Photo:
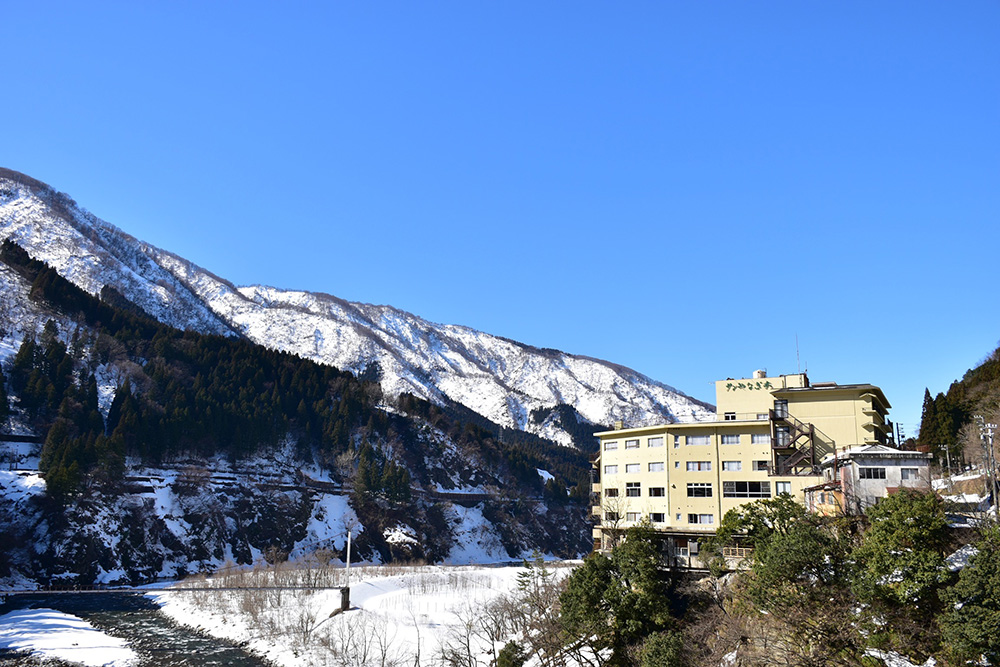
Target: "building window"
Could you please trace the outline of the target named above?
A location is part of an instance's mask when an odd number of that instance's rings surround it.
[[[742,481],[723,481],[723,497],[730,498],[768,498],[771,496],[770,491],[770,482]]]
[[[740,434],[726,434],[721,436],[721,445],[740,445]]]
[[[648,465],[648,472],[663,472],[665,469],[665,462],[650,462]]]
[[[692,513],[688,515],[688,524],[714,524],[714,516],[711,514],[696,514]]]
[[[756,417],[758,421],[759,420],[764,421],[768,420],[768,414],[766,413],[757,413]]]
[[[618,512],[605,512],[605,521],[610,522],[617,522],[620,518]]]
[[[774,401],[774,409],[775,417],[779,419],[784,419],[788,418],[788,401],[779,399]]]
[[[619,488],[609,488],[604,490],[605,497],[611,498],[615,498],[619,496]]]
[[[709,498],[713,496],[711,483],[687,483],[687,497],[698,497]]]
[[[751,434],[751,444],[770,445],[771,443],[771,438],[770,434]]]
[[[785,482],[779,481],[775,483],[775,494],[779,495],[783,493],[786,494],[791,495],[791,483],[786,481]]]
[[[753,471],[762,471],[766,472],[769,468],[769,460],[755,460],[753,463]]]
[[[711,445],[711,435],[688,435],[686,438],[686,445]]]
[[[604,474],[607,475],[618,474],[618,465],[604,465]]]
[[[653,523],[665,523],[665,513],[650,513],[650,521]]]
[[[734,412],[727,412],[725,413],[724,414],[724,420],[727,421],[736,421],[736,413]]]
[[[641,514],[638,512],[626,512],[626,521],[632,522],[636,522],[640,521]]]
[[[609,451],[618,450],[618,441],[609,441],[604,443],[604,450]]]
[[[635,449],[639,448],[639,439],[629,439],[625,441],[625,449]]]
[[[859,479],[886,479],[886,469],[883,467],[859,467]]]
[[[674,448],[678,448],[680,445],[680,436],[678,435],[674,435],[674,445],[673,443]]]
[[[639,482],[626,482],[626,497],[641,497],[641,488]]]
[[[686,471],[711,471],[711,461],[688,461],[686,464]]]
[[[915,480],[919,479],[919,468],[900,468],[902,481]]]
[[[632,464],[625,464],[625,472],[628,474],[640,473],[640,464],[636,463]]]
[[[742,461],[722,461],[722,471],[742,471]]]
[[[665,487],[650,487],[649,490],[649,497],[665,497]]]
[[[648,447],[662,447],[664,444],[664,437],[650,437],[647,442]]]

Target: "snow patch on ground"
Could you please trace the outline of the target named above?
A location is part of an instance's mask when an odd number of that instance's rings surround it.
[[[25,502],[31,497],[43,494],[45,490],[45,480],[36,472],[0,471],[0,496],[8,503],[15,505]]]
[[[410,544],[419,544],[415,531],[410,527],[403,524],[397,524],[395,527],[386,529],[383,534],[387,543],[395,545]]]
[[[346,547],[348,529],[352,534],[352,539],[356,539],[364,529],[349,502],[348,496],[324,494],[314,505],[306,530],[307,536],[296,544],[291,556],[293,558],[303,557],[321,548],[332,549],[339,551]]]
[[[379,566],[351,568],[350,600],[351,607],[347,612],[334,614],[341,606],[340,589],[317,590],[306,593],[288,593],[279,604],[265,605],[258,613],[265,627],[276,628],[271,636],[252,627],[247,615],[238,609],[239,602],[223,596],[214,599],[200,595],[150,594],[166,614],[178,622],[245,645],[248,650],[286,667],[310,667],[342,663],[333,658],[331,651],[346,645],[358,647],[363,643],[378,665],[380,652],[385,651],[387,663],[414,664],[414,656],[420,654],[425,665],[440,655],[442,646],[460,635],[463,622],[491,601],[517,590],[519,575],[527,570],[521,566],[499,568],[438,566],[406,567]],[[492,647],[473,637],[473,650],[487,663],[490,650],[502,648],[503,641]],[[551,571],[558,577],[568,576],[572,568],[553,566]],[[339,578],[338,585],[346,584],[346,578]]]
[[[93,667],[124,667],[138,664],[138,656],[123,640],[108,635],[98,630],[83,619],[53,610],[44,608],[19,610],[0,616],[0,647],[24,652],[41,659],[56,659]]]
[[[974,480],[983,477],[983,472],[978,470],[974,470],[958,475],[953,475],[949,477],[943,477],[932,480],[932,488],[936,490],[947,488],[952,484],[965,481]]]
[[[966,566],[971,558],[978,553],[978,549],[974,546],[970,544],[962,547],[947,557],[946,562],[950,571],[954,572],[960,570]]]
[[[933,667],[937,664],[935,659],[931,657],[924,663],[920,664],[914,663],[905,657],[897,653],[889,651],[882,651],[874,649],[868,649],[865,653],[865,655],[881,660],[886,667]]]
[[[451,564],[478,564],[506,562],[512,559],[503,545],[499,535],[494,530],[491,523],[485,518],[479,505],[469,508],[456,505],[451,507],[455,543],[444,562]]]

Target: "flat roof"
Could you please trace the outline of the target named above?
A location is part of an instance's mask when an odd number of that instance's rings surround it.
[[[594,433],[595,436],[618,435],[616,436],[639,435],[645,432],[653,433],[676,429],[731,427],[753,425],[769,426],[769,420],[731,420],[716,419],[696,422],[669,422],[653,425],[615,429]]]
[[[871,384],[832,384],[820,383],[819,386],[780,388],[771,391],[772,395],[779,395],[808,392],[834,392],[843,391],[869,393],[873,394],[883,404],[886,409],[890,409],[892,407],[879,387]]]

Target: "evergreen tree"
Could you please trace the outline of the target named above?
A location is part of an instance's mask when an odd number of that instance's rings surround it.
[[[11,371],[11,382],[12,388],[16,393],[20,393],[27,385],[31,373],[36,367],[36,361],[37,345],[33,336],[26,335],[23,340],[15,356]]]
[[[949,572],[945,565],[944,551],[948,541],[948,527],[941,499],[935,493],[921,493],[905,489],[884,499],[866,510],[870,525],[860,545],[852,553],[857,569],[854,585],[855,592],[861,600],[884,600],[894,604],[916,607],[932,603],[939,587],[948,580]]]
[[[944,593],[945,611],[941,618],[943,637],[950,653],[956,658],[956,664],[1000,664],[1000,529],[995,526],[988,529],[976,546],[978,550],[961,572],[957,583]],[[980,662],[984,656],[986,663]]]
[[[652,634],[673,629],[674,621],[670,613],[669,582],[663,569],[655,534],[647,525],[628,529],[624,541],[608,556],[599,553],[591,554],[570,577],[565,590],[560,597],[561,621],[572,642],[587,644],[594,652],[612,651],[611,663],[625,665],[627,654],[638,647]]]
[[[508,641],[498,654],[497,659],[497,667],[523,667],[529,657],[520,644],[514,641]]]
[[[376,453],[368,442],[364,441],[358,455],[358,464],[354,486],[355,493],[361,496],[380,494],[382,488],[382,470]]]
[[[927,451],[937,451],[937,420],[935,408],[935,403],[930,393],[928,388],[925,388],[919,432],[917,442],[919,447],[923,448],[927,448]]]

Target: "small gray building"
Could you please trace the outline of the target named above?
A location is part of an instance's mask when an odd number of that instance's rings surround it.
[[[933,454],[913,451],[905,451],[878,444],[854,447],[828,455],[821,461],[824,483],[804,489],[806,506],[809,510],[821,514],[861,514],[865,508],[902,489],[931,491],[930,464]]]

